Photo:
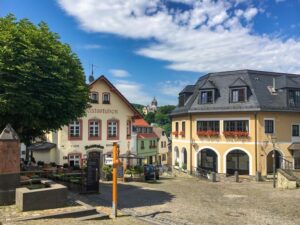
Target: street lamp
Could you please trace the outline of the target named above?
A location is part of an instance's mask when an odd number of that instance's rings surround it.
[[[275,172],[276,168],[275,163],[275,147],[276,141],[277,139],[275,135],[272,135],[271,140],[271,141],[273,145],[273,188],[276,188],[275,177]]]

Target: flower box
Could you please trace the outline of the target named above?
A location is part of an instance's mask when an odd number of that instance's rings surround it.
[[[185,131],[181,131],[179,134],[183,137],[185,137]]]
[[[219,136],[219,131],[215,131],[209,130],[207,131],[197,131],[197,135],[200,136],[206,136],[210,137]]]
[[[239,131],[224,131],[223,133],[225,137],[247,137],[249,136],[249,132]]]
[[[178,131],[173,131],[172,134],[176,137],[178,137]]]

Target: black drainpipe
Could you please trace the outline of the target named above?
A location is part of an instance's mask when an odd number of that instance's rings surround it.
[[[192,155],[193,150],[192,141],[192,116],[190,112],[189,116],[190,124],[190,139],[189,137],[190,141],[190,174],[192,174],[193,169],[192,165],[193,153]]]
[[[255,172],[257,172],[257,159],[258,161],[257,154],[257,112],[254,113],[255,119]]]

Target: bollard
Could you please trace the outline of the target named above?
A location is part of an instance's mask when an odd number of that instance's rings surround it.
[[[238,171],[235,171],[234,175],[235,179],[235,182],[239,182],[239,175]]]
[[[258,182],[262,181],[261,172],[260,171],[256,171],[256,181]]]
[[[216,182],[216,173],[214,172],[211,173],[212,177],[212,182]]]

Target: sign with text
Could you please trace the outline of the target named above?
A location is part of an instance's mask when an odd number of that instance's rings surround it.
[[[87,109],[87,113],[92,113],[107,114],[118,114],[118,110],[114,109],[100,109],[90,108],[92,109]]]
[[[113,159],[110,157],[105,157],[105,163],[104,161],[105,165],[113,165]]]

